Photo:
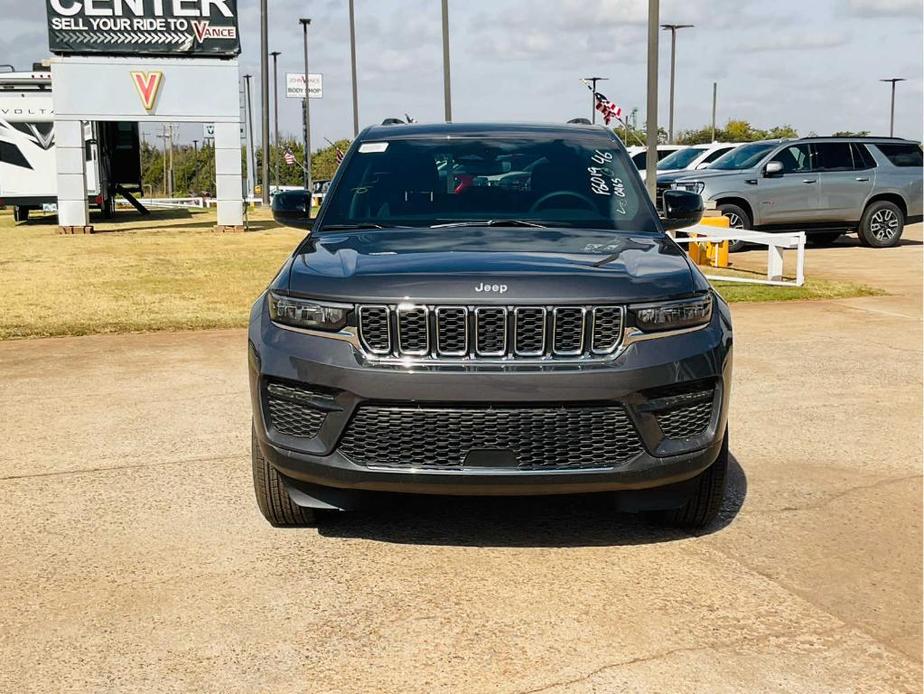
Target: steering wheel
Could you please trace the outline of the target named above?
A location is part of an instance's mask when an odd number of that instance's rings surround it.
[[[534,202],[529,211],[534,212],[540,210],[546,202],[557,197],[566,198],[572,198],[578,200],[592,212],[596,212],[597,208],[591,199],[579,193],[571,191],[556,191],[544,195]]]

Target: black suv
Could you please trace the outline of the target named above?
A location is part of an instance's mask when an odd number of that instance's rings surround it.
[[[694,527],[710,523],[722,503],[728,459],[727,414],[731,379],[732,329],[728,307],[664,230],[697,223],[703,211],[699,195],[671,190],[664,195],[665,219],[660,220],[621,142],[606,128],[582,125],[412,124],[367,128],[350,147],[310,232],[253,307],[249,331],[249,365],[253,412],[253,474],[259,508],[274,526],[311,524],[315,509],[351,509],[380,492],[469,495],[519,495],[612,492],[616,510],[653,511],[665,522]]]

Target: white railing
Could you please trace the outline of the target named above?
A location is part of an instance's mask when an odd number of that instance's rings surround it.
[[[805,244],[806,236],[805,232],[792,232],[772,233],[741,229],[726,229],[700,224],[681,230],[687,234],[696,234],[695,238],[689,237],[675,239],[678,244],[686,244],[698,242],[708,242],[717,243],[740,240],[750,244],[767,246],[767,268],[766,279],[724,275],[704,274],[710,280],[784,286],[803,286],[805,281],[804,272]],[[795,279],[786,279],[784,275],[784,250],[796,250]]]
[[[192,197],[190,198],[140,198],[139,201],[146,207],[171,208],[171,209],[182,208],[206,208],[206,199],[201,197]],[[119,199],[116,204],[121,207],[131,207],[130,203],[125,200]]]

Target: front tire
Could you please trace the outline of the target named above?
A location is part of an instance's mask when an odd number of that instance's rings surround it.
[[[721,214],[729,219],[729,226],[733,229],[752,229],[752,221],[748,212],[738,205],[730,203],[718,205],[718,209]],[[737,252],[742,250],[747,246],[747,242],[738,240],[729,242],[729,252]]]
[[[899,207],[894,203],[884,200],[879,200],[868,205],[861,219],[858,231],[859,240],[861,244],[868,247],[881,248],[892,247],[898,244],[903,232],[904,224],[904,215]]]
[[[729,453],[727,429],[720,452],[714,463],[697,477],[695,489],[685,504],[679,508],[657,512],[655,518],[660,524],[694,530],[701,529],[709,525],[716,519],[722,506],[725,494]]]
[[[296,505],[291,499],[277,471],[263,456],[259,448],[255,432],[252,427],[252,458],[253,478],[257,504],[264,517],[273,527],[307,527],[314,526],[316,522],[314,510]]]

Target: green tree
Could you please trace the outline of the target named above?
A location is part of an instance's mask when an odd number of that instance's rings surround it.
[[[756,128],[749,122],[745,120],[731,119],[722,127],[717,127],[715,131],[715,141],[728,142],[748,142],[765,139],[782,138],[798,138],[798,132],[791,126],[787,124],[773,127],[768,130]],[[678,143],[690,145],[708,143],[714,141],[711,126],[706,126],[698,129],[681,131],[677,139]]]

